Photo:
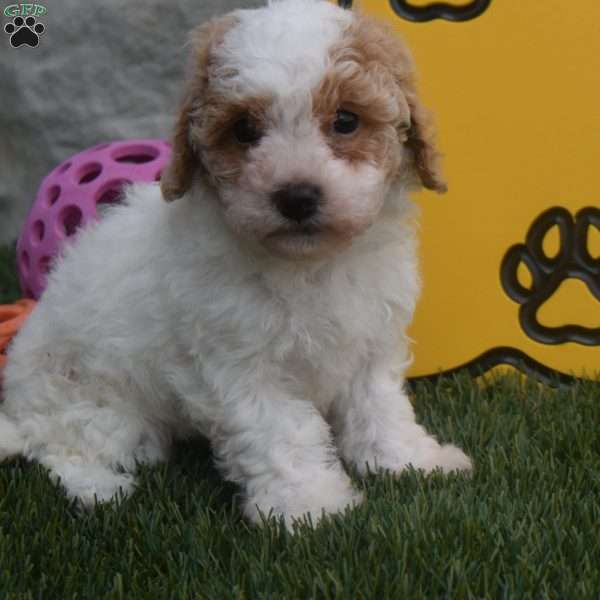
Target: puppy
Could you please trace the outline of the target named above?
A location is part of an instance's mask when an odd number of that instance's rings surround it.
[[[282,516],[287,524],[308,512],[314,520],[362,501],[342,465],[341,459],[362,474],[381,468],[398,473],[410,466],[426,471],[470,469],[470,461],[458,447],[440,444],[417,423],[402,384],[402,373],[409,361],[406,327],[411,320],[419,290],[413,211],[406,193],[420,185],[442,193],[445,189],[428,118],[417,95],[412,61],[403,43],[383,25],[322,0],[276,0],[261,9],[235,11],[194,31],[191,75],[176,124],[172,159],[159,184],[132,185],[123,201],[98,224],[84,229],[55,265],[42,300],[11,346],[5,373],[5,398],[0,414],[0,459],[19,454],[43,464],[68,493],[87,506],[133,490],[136,465],[166,460],[173,441],[200,433],[209,438],[222,475],[243,487],[246,517],[258,524],[261,513]]]

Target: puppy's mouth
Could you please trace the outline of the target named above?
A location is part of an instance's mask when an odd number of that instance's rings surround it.
[[[340,246],[341,239],[331,229],[321,225],[311,223],[285,227],[272,232],[265,237],[263,241],[264,246],[270,251],[285,258],[300,259],[317,258],[330,253]]]
[[[324,231],[324,227],[312,223],[300,225],[279,229],[271,233],[266,237],[271,238],[275,238],[285,236],[304,236],[309,237],[316,236]]]

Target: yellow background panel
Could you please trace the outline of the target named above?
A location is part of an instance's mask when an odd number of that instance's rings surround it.
[[[519,350],[543,365],[564,373],[587,374],[600,371],[600,346],[575,343],[546,344],[529,338],[519,323],[519,305],[505,294],[500,281],[500,266],[510,246],[524,243],[529,228],[539,215],[553,206],[564,206],[573,216],[584,207],[600,208],[600,3],[596,0],[569,2],[562,0],[493,0],[485,12],[473,20],[461,22],[435,20],[424,23],[409,22],[396,15],[387,0],[364,0],[354,3],[359,10],[389,20],[410,46],[416,61],[423,100],[435,113],[450,192],[442,197],[425,191],[416,198],[422,210],[421,253],[424,289],[412,331],[416,359],[410,375],[421,376],[461,366],[493,348],[508,347]],[[580,279],[568,279],[539,311],[539,320],[549,327],[572,324],[600,328],[600,301]],[[591,256],[599,256],[600,232],[594,228],[587,234]],[[556,230],[543,243],[548,252],[556,254],[561,242]],[[411,4],[420,8],[429,3],[415,0]],[[449,1],[456,7],[470,2]]]

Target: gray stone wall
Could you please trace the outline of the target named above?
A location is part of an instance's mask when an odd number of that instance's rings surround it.
[[[70,155],[103,141],[141,137],[169,137],[180,94],[186,59],[186,43],[188,30],[214,15],[236,8],[245,8],[264,4],[263,0],[117,0],[41,0],[49,12],[39,19],[46,28],[36,49],[26,46],[12,48],[3,27],[13,19],[3,16],[0,34],[0,244],[15,240],[41,180],[55,166]]]

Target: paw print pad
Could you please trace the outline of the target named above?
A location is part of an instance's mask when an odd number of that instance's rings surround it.
[[[584,283],[594,298],[600,303],[600,257],[592,256],[588,241],[593,230],[600,232],[600,209],[589,207],[580,210],[574,218],[567,209],[555,207],[546,211],[535,220],[527,234],[525,244],[518,244],[509,249],[501,265],[501,280],[504,290],[509,297],[520,305],[519,316],[521,327],[530,338],[544,344],[560,344],[571,342],[589,346],[600,345],[600,327],[590,328],[575,324],[570,324],[558,327],[546,327],[538,321],[538,311],[552,297],[563,282],[570,278],[577,279]],[[559,248],[556,256],[549,256],[544,247],[544,241],[555,226],[559,233]],[[526,287],[519,278],[519,270],[523,268],[530,274],[531,284]]]
[[[443,19],[446,21],[468,21],[475,19],[486,11],[492,0],[474,0],[468,3],[446,2],[437,2],[423,6],[417,6],[410,0],[391,0],[392,7],[397,14],[410,21],[415,21],[422,23],[436,19]]]
[[[35,17],[30,16],[25,19],[17,15],[12,22],[5,24],[4,31],[11,36],[10,41],[11,45],[15,48],[25,45],[32,47],[36,47],[39,43],[39,36],[43,34],[45,30],[45,25],[36,21]]]
[[[485,12],[491,3],[491,0],[473,0],[465,4],[464,1],[451,0],[444,2],[435,2],[421,6],[414,4],[414,0],[390,0],[391,6],[397,15],[408,20],[418,22],[425,22],[437,19],[441,19],[451,21],[467,21],[478,17]],[[353,4],[353,0],[339,0],[339,5],[345,8],[351,8]]]

